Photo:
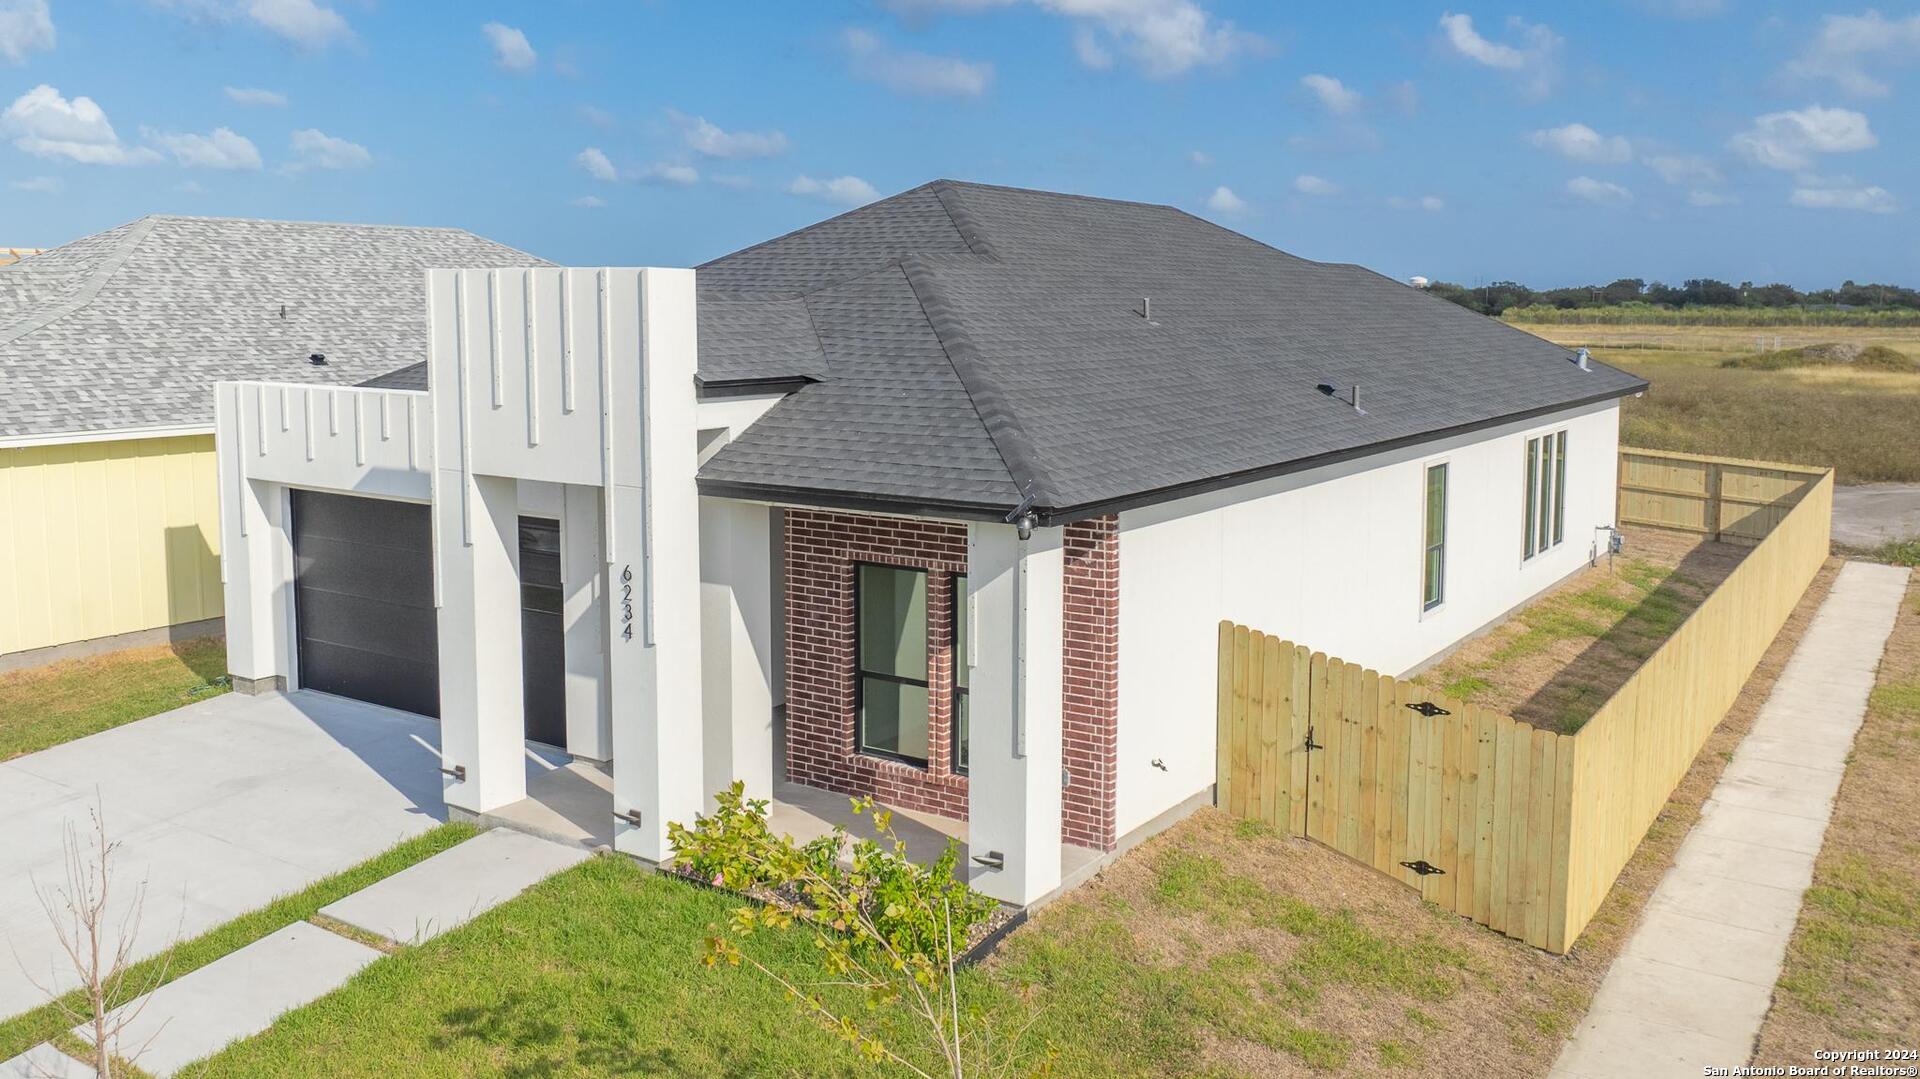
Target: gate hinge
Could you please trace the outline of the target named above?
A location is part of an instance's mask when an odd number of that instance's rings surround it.
[[[1420,876],[1435,875],[1444,875],[1446,871],[1439,867],[1432,865],[1423,859],[1414,861],[1401,861],[1400,865],[1411,870]]]
[[[1429,717],[1451,715],[1450,711],[1430,702],[1414,702],[1406,704],[1408,708],[1424,716]]]

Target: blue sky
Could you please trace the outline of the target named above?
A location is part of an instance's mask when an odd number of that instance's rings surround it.
[[[0,245],[52,245],[152,212],[463,226],[562,263],[689,265],[938,176],[1172,203],[1304,256],[1473,283],[1509,276],[1541,287],[1636,276],[1674,281],[1695,275],[1824,286],[1847,278],[1920,284],[1920,109],[1920,7],[1818,7],[1729,0],[1599,0],[1574,7],[1406,3],[1315,5],[1219,0],[864,0],[844,3],[548,2],[535,4],[344,0],[0,0]]]

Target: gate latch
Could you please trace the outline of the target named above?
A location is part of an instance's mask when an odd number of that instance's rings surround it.
[[[1411,870],[1420,876],[1435,875],[1444,875],[1446,871],[1423,860],[1401,861],[1400,865]]]
[[[1406,704],[1408,708],[1424,716],[1429,717],[1451,715],[1450,711],[1430,702],[1414,702]]]
[[[1305,750],[1311,751],[1324,748],[1324,746],[1314,741],[1313,734],[1313,727],[1309,726],[1306,733],[1306,737],[1303,746]]]

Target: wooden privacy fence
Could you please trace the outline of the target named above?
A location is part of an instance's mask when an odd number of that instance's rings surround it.
[[[1800,466],[1659,451],[1623,449],[1619,455],[1617,522],[1699,534],[1714,540],[1752,545],[1770,535],[1818,480],[1824,471]]]
[[[1418,889],[1424,898],[1537,947],[1564,953],[1577,939],[1704,742],[1733,701],[1827,556],[1832,472],[1797,469],[1801,482],[1779,511],[1777,525],[1577,734],[1563,736],[1228,621],[1219,631],[1217,804],[1226,810],[1317,841]],[[1622,452],[1648,462],[1663,455],[1630,449]],[[1787,471],[1787,466],[1755,465],[1759,471]]]

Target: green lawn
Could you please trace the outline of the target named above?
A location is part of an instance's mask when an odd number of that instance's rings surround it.
[[[1133,852],[1094,883],[1036,914],[986,967],[963,972],[963,995],[1011,1030],[1016,1017],[1035,1016],[1028,1044],[1057,1050],[1060,1076],[1267,1075],[1306,1067],[1369,1073],[1381,1067],[1474,1063],[1492,1074],[1539,1074],[1583,1007],[1592,980],[1580,966],[1505,940],[1419,902],[1414,894],[1328,852],[1207,812]],[[452,933],[380,960],[341,989],[205,1062],[207,1077],[306,1076],[859,1076],[884,1074],[801,1014],[773,983],[751,969],[706,968],[703,940],[739,901],[612,856],[564,872]],[[806,935],[793,931],[754,939],[755,955],[792,978],[810,976],[814,951]],[[863,1019],[899,1034],[897,1013],[881,1011]]]
[[[227,692],[224,640],[214,637],[104,654],[0,675],[0,761],[30,753]]]
[[[164,963],[170,981],[235,951],[286,926],[313,916],[320,908],[471,837],[476,829],[466,824],[446,824],[411,839],[378,856],[180,944],[169,957],[156,957],[136,965],[125,980],[128,986],[145,986]],[[0,1060],[7,1059],[65,1031],[71,1024],[55,1004],[0,1022]],[[70,1008],[82,1008],[84,1000],[76,991],[64,1001]]]

